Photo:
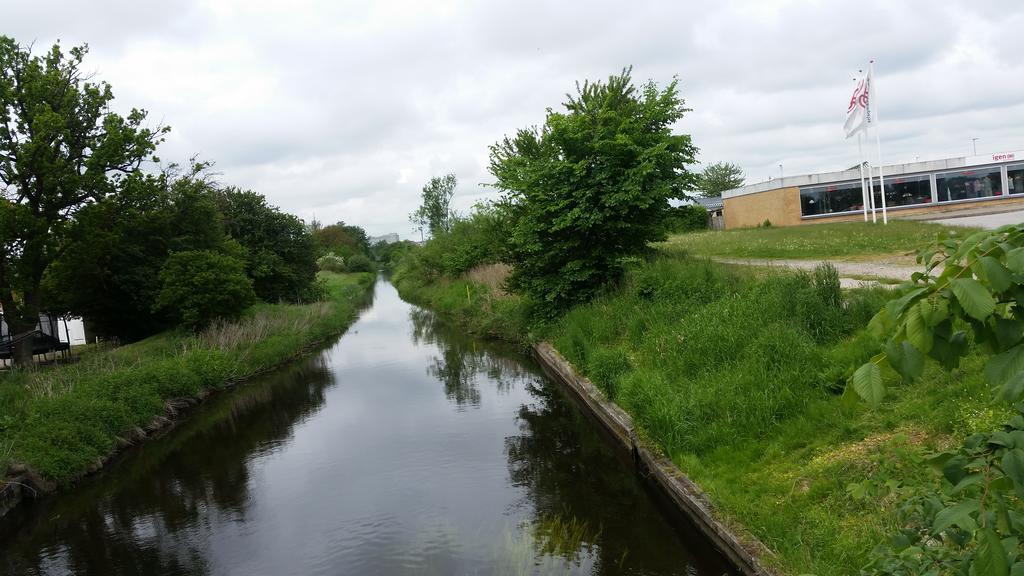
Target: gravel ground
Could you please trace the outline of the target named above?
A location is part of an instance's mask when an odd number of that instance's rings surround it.
[[[907,281],[913,272],[923,270],[920,266],[902,265],[884,261],[829,261],[837,270],[841,278],[841,285],[845,288],[858,287],[866,284],[871,285],[880,284],[869,279],[874,278]],[[719,262],[728,264],[763,267],[779,267],[803,270],[812,270],[826,260],[761,259],[714,258]]]

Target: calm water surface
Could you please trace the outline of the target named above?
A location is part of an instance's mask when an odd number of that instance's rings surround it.
[[[23,509],[0,526],[0,572],[8,574],[285,575],[472,575],[567,574],[720,575],[726,570],[701,542],[687,541],[664,520],[628,466],[615,456],[592,426],[528,358],[458,334],[438,323],[432,314],[401,301],[390,283],[379,281],[372,306],[337,344],[315,357],[214,398],[171,433],[126,455],[119,463],[72,492]]]

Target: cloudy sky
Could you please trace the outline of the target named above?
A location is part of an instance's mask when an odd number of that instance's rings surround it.
[[[258,190],[286,211],[328,223],[342,220],[363,226],[372,234],[413,234],[406,215],[418,205],[420,187],[432,176],[455,172],[460,184],[455,203],[462,209],[495,192],[487,187],[487,147],[508,132],[542,122],[546,107],[558,107],[577,80],[604,78],[632,64],[635,79],[665,82],[677,75],[690,112],[677,126],[677,131],[692,134],[704,164],[724,159],[742,165],[750,182],[786,175],[844,168],[857,163],[856,144],[843,138],[842,125],[854,75],[873,57],[876,61],[877,98],[886,163],[968,155],[975,137],[979,153],[1024,149],[1024,64],[1020,34],[1024,27],[1024,6],[1019,0],[806,2],[781,0],[690,2],[518,1],[514,2],[265,0],[150,1],[140,0],[45,1],[0,0],[0,32],[42,49],[58,39],[65,45],[90,44],[86,67],[113,85],[118,110],[140,107],[174,130],[158,154],[166,161],[184,161],[194,154],[215,162],[222,182]]]

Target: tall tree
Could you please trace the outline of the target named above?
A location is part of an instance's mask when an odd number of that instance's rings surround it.
[[[315,242],[302,221],[296,216],[280,212],[277,207],[269,205],[263,195],[230,187],[219,192],[217,197],[226,232],[243,247],[247,275],[251,278],[256,296],[267,302],[287,301],[294,302],[303,300],[309,295],[317,270]]]
[[[698,176],[696,186],[700,195],[704,197],[718,197],[725,191],[740,187],[744,184],[745,178],[742,170],[738,165],[727,162],[717,162],[707,166]]]
[[[450,173],[442,177],[432,177],[422,190],[422,205],[410,215],[411,221],[418,226],[420,230],[427,229],[434,236],[449,231],[456,216],[451,208],[451,203],[457,184],[456,176]]]
[[[117,194],[102,199],[80,209],[68,230],[68,249],[48,267],[42,285],[47,308],[54,312],[84,316],[97,334],[127,341],[138,340],[170,327],[174,319],[163,310],[154,310],[153,305],[161,288],[158,275],[171,253],[185,251],[224,251],[242,256],[242,248],[225,234],[214,185],[201,174],[203,165],[193,165],[190,172],[179,174],[176,169],[156,175],[137,172],[124,179]]]
[[[47,268],[67,247],[67,228],[80,209],[113,193],[123,175],[133,172],[155,149],[167,128],[148,129],[143,127],[147,112],[133,108],[125,118],[108,109],[114,94],[106,82],[91,82],[80,68],[88,47],[72,47],[66,54],[57,43],[45,55],[33,56],[30,47],[19,46],[14,39],[0,35],[0,226],[0,302],[13,335],[27,334],[34,328],[42,305],[40,285]],[[21,366],[31,362],[31,338],[24,338],[14,349],[14,361]]]
[[[620,274],[622,257],[643,251],[649,242],[662,236],[669,198],[685,198],[694,178],[684,167],[693,163],[696,150],[689,136],[672,134],[672,126],[686,111],[674,80],[661,91],[652,81],[638,88],[633,85],[630,68],[604,82],[584,83],[564,104],[565,112],[549,111],[543,129],[525,129],[491,147],[490,169],[511,208],[511,233],[508,257],[515,269],[509,280],[511,287],[532,297],[542,310],[554,315],[568,304],[592,297],[602,285]]]

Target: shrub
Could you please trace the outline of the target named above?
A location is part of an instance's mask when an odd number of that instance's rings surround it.
[[[317,259],[317,263],[319,270],[340,273],[346,271],[346,264],[344,258],[334,253],[329,253]]]
[[[205,327],[218,318],[237,319],[245,309],[256,300],[251,280],[246,276],[243,263],[237,259],[216,252],[203,250],[179,252],[171,255],[162,267],[159,276],[161,288],[155,305],[157,309],[167,312],[181,325],[195,329]]]
[[[703,230],[707,229],[708,218],[707,211],[704,207],[695,204],[674,207],[670,209],[666,218],[666,231],[673,233],[682,233]]]
[[[349,258],[346,266],[347,272],[373,272],[373,265],[370,259],[364,255],[360,254],[356,254]]]

